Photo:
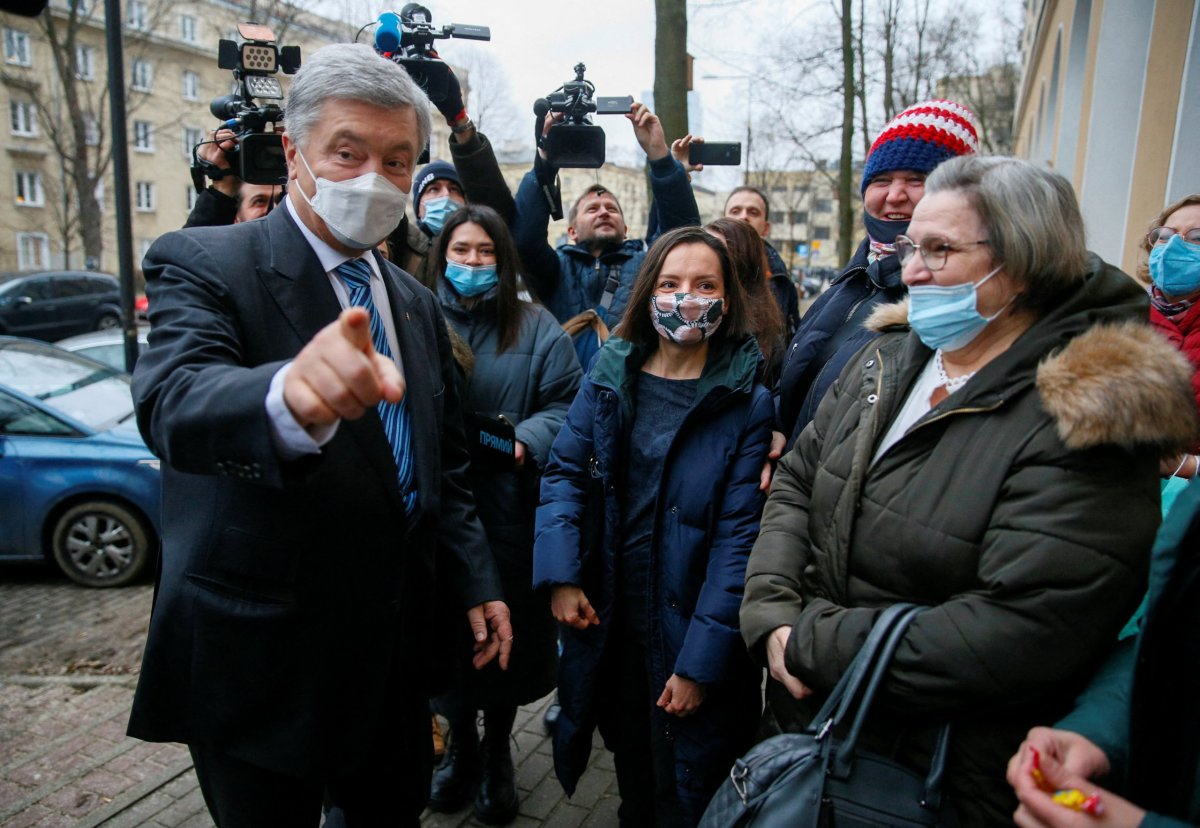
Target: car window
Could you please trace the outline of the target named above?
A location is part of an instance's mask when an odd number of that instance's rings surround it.
[[[84,296],[92,292],[88,285],[88,281],[82,277],[58,277],[53,280],[57,297],[66,298]]]
[[[69,436],[76,433],[69,425],[28,404],[28,403],[0,390],[0,434],[9,435],[58,435]]]
[[[19,295],[28,296],[35,300],[50,300],[55,298],[55,292],[53,284],[49,278],[39,278],[28,280],[20,287],[16,291],[15,295]]]
[[[133,410],[129,378],[120,372],[66,352],[38,346],[0,348],[0,382],[26,396],[40,400],[49,408],[99,431],[108,428],[129,417]]]
[[[87,278],[87,292],[93,294],[110,294],[118,291],[120,287],[111,280],[93,277]]]

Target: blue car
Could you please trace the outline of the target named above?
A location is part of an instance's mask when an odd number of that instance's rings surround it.
[[[90,587],[117,587],[136,580],[154,559],[158,549],[161,491],[160,461],[151,454],[136,429],[129,376],[99,362],[33,340],[0,336],[0,560],[52,560],[71,580]]]

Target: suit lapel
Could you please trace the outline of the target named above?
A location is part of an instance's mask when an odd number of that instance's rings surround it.
[[[341,311],[340,303],[319,260],[283,204],[269,214],[265,221],[268,236],[269,266],[257,268],[259,277],[303,347],[322,329],[337,318]],[[352,437],[379,477],[398,509],[404,510],[397,479],[398,474],[391,448],[377,412],[371,409],[357,420],[342,422],[339,427]]]

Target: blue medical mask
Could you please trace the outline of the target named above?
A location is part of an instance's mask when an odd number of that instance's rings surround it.
[[[925,345],[934,350],[954,351],[966,346],[1011,303],[1012,299],[990,317],[981,316],[977,307],[977,289],[1002,269],[997,267],[978,282],[969,282],[950,286],[928,285],[912,285],[908,290],[910,299],[909,323]]]
[[[494,263],[490,265],[470,266],[447,260],[446,264],[445,277],[459,296],[470,297],[478,296],[488,291],[498,283],[497,267]]]
[[[431,235],[436,235],[442,231],[447,218],[462,206],[448,197],[438,197],[423,202],[425,213],[420,223],[425,226]]]
[[[1186,296],[1200,289],[1200,245],[1187,242],[1180,234],[1175,234],[1166,243],[1154,246],[1149,253],[1149,271],[1154,284],[1168,297],[1177,298]]]

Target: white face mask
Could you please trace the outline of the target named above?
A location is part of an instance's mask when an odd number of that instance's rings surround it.
[[[380,174],[372,172],[345,181],[333,181],[315,176],[297,146],[297,155],[315,182],[316,192],[311,200],[299,185],[295,189],[311,208],[323,221],[335,239],[352,249],[365,250],[374,248],[398,226],[405,213],[406,194]]]

